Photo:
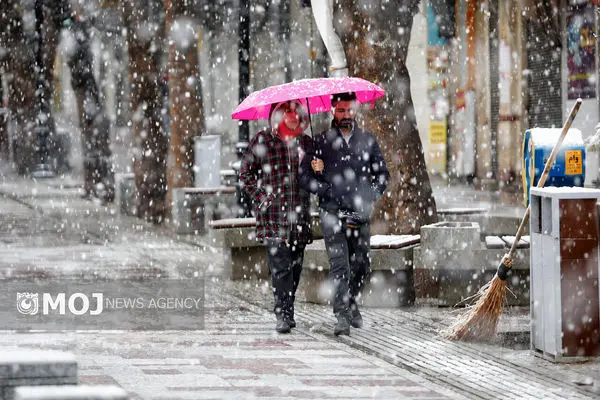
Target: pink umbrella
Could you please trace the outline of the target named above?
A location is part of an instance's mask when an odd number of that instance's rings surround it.
[[[292,100],[300,100],[305,106],[308,100],[310,114],[325,112],[331,109],[330,95],[338,93],[354,92],[359,103],[371,102],[371,107],[375,106],[374,101],[384,95],[384,89],[364,79],[352,77],[305,79],[270,87],[252,93],[232,112],[232,118],[240,120],[253,120],[268,119],[271,104]]]

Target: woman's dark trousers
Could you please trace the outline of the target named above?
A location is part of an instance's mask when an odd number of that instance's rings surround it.
[[[267,260],[271,272],[274,297],[274,312],[279,317],[283,317],[284,320],[294,320],[294,305],[295,295],[299,282],[302,269],[305,245],[291,246],[280,240],[266,239],[265,243],[267,254]]]

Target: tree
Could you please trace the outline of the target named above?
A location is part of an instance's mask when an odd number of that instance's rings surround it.
[[[84,189],[87,195],[93,194],[108,202],[114,199],[114,175],[109,144],[109,122],[106,117],[92,70],[92,58],[85,18],[81,15],[76,18],[68,0],[36,0],[35,5],[36,30],[24,20],[30,19],[34,10],[20,7],[18,1],[0,2],[0,47],[8,48],[5,69],[7,80],[9,105],[16,127],[12,141],[15,161],[19,173],[31,172],[35,165],[50,159],[60,171],[66,167],[67,146],[65,138],[56,134],[51,106],[54,90],[54,65],[59,35],[62,29],[72,33],[73,41],[65,55],[71,69],[72,85],[76,95],[83,139],[84,167]],[[37,136],[45,132],[45,137]]]
[[[56,27],[66,22],[74,38],[72,52],[66,56],[71,72],[71,84],[76,95],[79,118],[79,123],[81,128],[83,152],[84,192],[85,196],[95,196],[107,202],[113,202],[115,195],[114,169],[110,147],[110,122],[106,114],[104,105],[100,96],[99,86],[96,81],[93,72],[93,57],[90,47],[90,39],[86,20],[80,17],[72,21],[69,13],[57,19]],[[56,49],[56,40],[51,48],[54,52],[47,51],[52,55],[46,63],[51,65]],[[51,79],[51,75],[47,79]]]
[[[141,1],[126,0],[122,1],[124,23],[127,30],[127,37],[131,88],[132,130],[132,138],[133,168],[138,198],[137,216],[159,224],[164,220],[166,209],[167,172],[166,163],[168,140],[161,114],[163,96],[160,89],[160,53],[156,50],[162,47],[162,30],[158,21],[152,19],[153,11],[151,2]]]
[[[4,107],[4,90],[3,83],[6,79],[7,67],[6,62],[8,58],[8,53],[4,47],[8,41],[8,33],[7,28],[10,27],[10,21],[8,18],[10,14],[9,10],[7,6],[11,4],[7,0],[0,8],[0,26],[4,27],[4,29],[0,29],[0,159],[8,160],[10,155],[9,150],[9,139],[7,126],[8,118],[8,111]]]
[[[389,169],[391,177],[386,193],[380,201],[374,213],[372,222],[373,232],[401,234],[418,233],[421,226],[438,221],[436,205],[426,167],[421,140],[418,132],[410,88],[410,79],[406,63],[413,19],[418,10],[419,0],[399,2],[384,0],[363,1],[359,0],[339,0],[336,5],[334,20],[339,23],[335,28],[340,34],[346,53],[350,75],[361,77],[383,86],[387,95],[377,102],[375,109],[365,114],[365,126],[376,135]]]
[[[4,60],[8,103],[8,108],[15,127],[15,131],[21,133],[20,141],[13,142],[14,157],[19,173],[23,174],[29,171],[35,161],[33,148],[35,137],[33,131],[36,115],[34,106],[36,99],[36,84],[37,80],[35,65],[36,34],[32,24],[25,24],[16,0],[0,1],[0,47],[6,48],[6,56]]]
[[[166,31],[168,35],[168,56],[170,115],[170,135],[168,181],[169,193],[167,199],[170,200],[170,189],[193,186],[194,179],[193,170],[194,159],[193,142],[194,137],[201,135],[205,127],[202,109],[201,86],[199,77],[198,54],[198,21],[195,14],[196,9],[199,5],[196,0],[165,0],[166,20]]]

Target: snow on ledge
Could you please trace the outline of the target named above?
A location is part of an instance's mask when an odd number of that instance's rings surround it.
[[[86,398],[99,400],[104,399],[108,400],[127,399],[128,395],[126,391],[119,387],[111,385],[57,385],[55,386],[50,385],[46,386],[29,386],[17,387],[15,390],[15,398],[25,400],[29,399],[44,400],[52,400],[60,398],[65,400],[74,399],[81,399]]]
[[[76,362],[75,355],[71,353],[47,350],[0,350],[0,365],[13,364],[36,364],[59,363],[64,363],[66,362],[71,363]]]
[[[420,235],[372,235],[370,241],[371,247],[375,248],[380,247],[396,248],[406,246],[412,244],[418,243],[420,240]]]

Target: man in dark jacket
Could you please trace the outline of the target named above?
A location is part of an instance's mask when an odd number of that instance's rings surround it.
[[[296,324],[294,317],[294,307],[295,293],[298,286],[302,267],[305,247],[312,239],[310,223],[309,200],[310,194],[301,188],[298,181],[298,171],[300,162],[311,146],[311,138],[301,133],[308,127],[308,114],[299,102],[293,101],[273,105],[271,109],[270,128],[257,133],[250,142],[242,158],[240,173],[240,181],[253,200],[256,218],[256,236],[266,247],[268,264],[271,272],[274,297],[274,310],[277,318],[276,331],[280,333],[288,333]]]
[[[307,190],[318,195],[322,230],[330,263],[330,277],[334,286],[333,311],[338,319],[334,329],[334,335],[349,335],[350,327],[361,328],[363,321],[357,306],[356,299],[370,273],[370,215],[375,201],[384,193],[389,177],[389,173],[374,135],[357,127],[355,122],[356,100],[354,93],[343,93],[332,96],[332,107],[333,119],[331,128],[314,139],[313,152],[305,157],[301,166],[301,184]]]

